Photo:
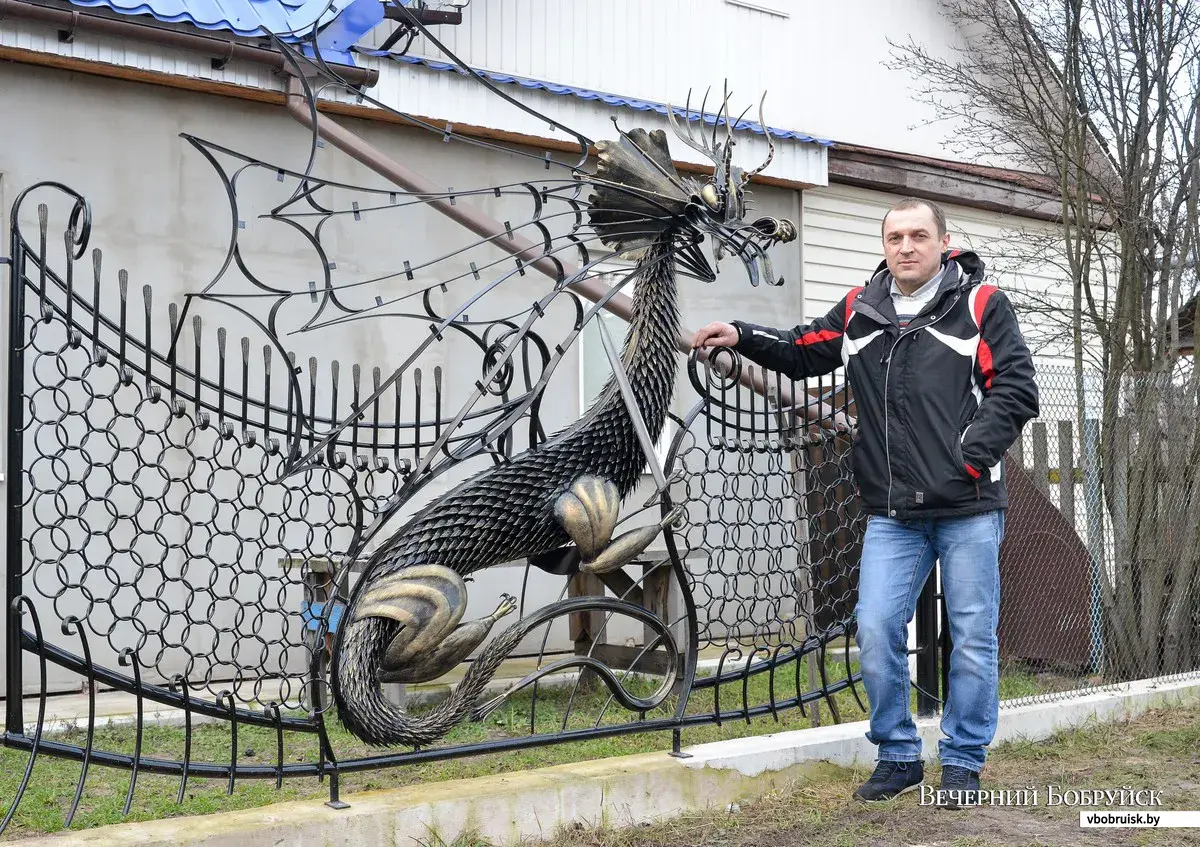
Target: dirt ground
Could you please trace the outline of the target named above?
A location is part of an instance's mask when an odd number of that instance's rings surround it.
[[[1082,829],[1079,824],[1080,807],[1046,806],[1046,785],[1059,789],[1156,789],[1161,791],[1161,810],[1200,810],[1200,708],[1150,712],[1129,723],[1086,727],[1045,742],[1002,745],[993,750],[983,774],[984,789],[1039,787],[1039,806],[984,806],[952,812],[921,805],[919,795],[907,795],[883,805],[865,806],[848,799],[855,786],[869,773],[844,770],[841,779],[796,785],[730,812],[698,814],[666,823],[629,829],[561,833],[553,847],[885,847],[1002,847],[1124,845],[1200,845],[1200,829]],[[936,767],[926,769],[926,783],[936,787],[939,774]]]

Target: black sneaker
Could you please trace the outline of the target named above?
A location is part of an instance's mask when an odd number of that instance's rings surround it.
[[[885,801],[918,788],[923,783],[923,764],[919,762],[904,762],[885,760],[880,760],[871,777],[853,793],[854,799],[865,802]]]
[[[976,800],[977,793],[980,789],[979,773],[972,771],[965,767],[953,765],[942,766],[940,787],[937,797],[937,804],[940,808],[957,810],[966,805],[973,805]]]

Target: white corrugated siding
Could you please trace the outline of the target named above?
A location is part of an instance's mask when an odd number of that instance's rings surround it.
[[[803,220],[805,300],[804,320],[811,320],[830,310],[850,288],[864,284],[882,259],[881,221],[888,208],[900,198],[896,195],[838,185],[803,192]],[[1064,274],[1032,257],[1033,250],[1055,238],[1054,225],[944,203],[952,247],[976,250],[987,264],[990,281],[1017,296],[1024,291],[1037,291],[1069,309],[1070,290]],[[1047,347],[1038,350],[1038,363],[1068,364],[1067,349]],[[1031,341],[1038,335],[1037,328],[1028,326],[1031,318],[1021,317]]]
[[[209,57],[189,51],[170,50],[153,45],[88,33],[80,34],[70,43],[59,42],[56,29],[45,25],[17,20],[1,20],[0,25],[0,46],[95,62],[268,90],[282,90],[282,82],[269,68],[235,61],[219,71],[213,68]],[[200,32],[192,28],[176,27],[182,31]]]
[[[789,75],[789,30],[783,24],[797,21],[715,0],[476,0],[465,9],[463,25],[434,28],[433,35],[466,62],[477,67],[646,99],[683,101],[689,87],[713,86],[719,104],[721,84],[726,77],[742,108],[767,90],[775,93],[768,100],[768,118],[772,124],[802,131],[803,127],[780,122],[783,115],[796,111],[785,100],[783,76]],[[437,48],[423,38],[413,42],[412,55],[439,56]]]
[[[552,129],[542,117],[528,114],[481,85],[478,81],[459,74],[389,61],[381,66],[380,80],[371,95],[383,103],[406,113],[571,142],[572,136],[560,129]],[[594,139],[616,138],[612,120],[615,115],[622,129],[640,128],[665,130],[670,138],[672,156],[677,160],[710,165],[709,161],[674,138],[666,118],[651,110],[643,111],[512,85],[498,87],[511,98]],[[782,138],[775,143],[776,153],[767,175],[813,185],[824,185],[827,180],[826,147]],[[768,145],[764,136],[744,132],[737,133],[736,162],[744,167],[754,167],[767,157]]]

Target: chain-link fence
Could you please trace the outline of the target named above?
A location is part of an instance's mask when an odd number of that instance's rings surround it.
[[[1006,704],[1061,698],[1081,689],[1095,689],[1147,678],[1200,675],[1200,501],[1197,497],[1200,420],[1194,369],[1120,377],[1091,372],[1077,374],[1072,367],[1041,366],[1037,371],[1042,413],[1026,429],[1006,460],[1010,507],[1001,560],[1001,607],[999,627],[1002,691]]]

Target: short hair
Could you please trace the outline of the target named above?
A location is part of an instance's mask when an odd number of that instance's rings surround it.
[[[945,213],[937,204],[931,201],[919,198],[908,197],[902,199],[893,205],[884,216],[881,226],[881,235],[888,215],[892,212],[924,207],[929,209],[933,216],[937,227],[937,234],[940,238],[948,233]]]

